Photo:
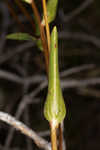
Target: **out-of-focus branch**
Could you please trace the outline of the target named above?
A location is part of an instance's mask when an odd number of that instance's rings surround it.
[[[49,143],[41,137],[37,135],[34,131],[29,128],[21,122],[17,120],[13,117],[6,113],[2,112],[0,112],[0,120],[1,120],[7,123],[12,126],[16,129],[18,130],[25,135],[29,137],[34,141],[37,146],[46,150],[51,150],[51,147]]]
[[[17,46],[13,49],[15,50],[10,51],[10,48],[7,53],[3,54],[0,55],[0,64],[2,64],[7,61],[14,57],[16,55],[23,52],[28,51],[30,50],[28,49],[32,47],[36,44],[33,42],[24,42],[26,43],[19,45],[21,46]]]
[[[50,131],[48,130],[44,131],[37,132],[38,134],[39,135],[43,137],[48,136],[50,136]]]
[[[62,71],[60,75],[62,76],[60,77],[65,77],[71,75],[75,73],[79,73],[79,72],[83,71],[94,68],[96,66],[93,64],[87,64],[83,65],[75,67]]]
[[[21,101],[15,115],[17,119],[19,119],[24,110],[28,104],[32,103],[34,98],[41,90],[42,89],[43,89],[47,86],[47,82],[42,82],[39,87],[38,87],[29,95],[25,95]],[[14,131],[12,127],[9,131],[8,136],[6,139],[5,145],[5,149],[3,150],[6,150],[10,145],[13,135]]]
[[[66,16],[63,12],[63,10],[61,10],[59,11],[59,15],[62,21],[64,22],[68,22],[74,18],[74,17],[78,15],[88,7],[89,7],[90,4],[94,2],[94,0],[87,0],[83,1],[81,5],[77,8],[68,14]]]
[[[89,78],[79,80],[73,79],[68,78],[70,79],[63,79],[61,83],[63,89],[64,88],[71,88],[80,87],[78,86],[82,87],[92,85],[100,84],[100,78],[96,77],[98,78],[91,78],[87,79]],[[16,79],[14,79],[14,80],[20,82],[24,84],[24,80],[23,80],[16,76],[10,75],[9,77],[6,77],[10,79],[11,77],[11,76]],[[38,90],[39,91],[47,86],[47,80],[45,80],[44,83],[42,83]],[[28,81],[31,83],[33,83],[31,82],[36,83],[34,79],[34,81],[32,81],[32,77],[31,80]],[[31,97],[35,96],[34,95],[34,91],[32,94],[31,92]],[[42,77],[45,79],[46,79],[44,76]],[[41,78],[40,81],[43,81]],[[12,81],[13,79],[10,80]],[[26,79],[27,81],[27,78]]]
[[[0,78],[3,79],[8,80],[13,82],[22,84],[23,83],[23,79],[20,77],[13,73],[8,72],[6,71],[0,70]]]
[[[80,80],[70,79],[62,80],[61,85],[63,89],[67,88],[71,88],[84,87],[92,85],[95,85],[100,84],[100,78],[87,78],[89,79],[84,79]]]
[[[63,79],[61,83],[63,89],[68,88],[77,88],[82,87],[82,88],[87,86],[92,85],[100,84],[100,78],[90,78],[92,79],[88,78],[90,79],[83,79],[79,80],[73,79]],[[21,115],[28,104],[30,104],[34,102],[33,100],[40,91],[47,87],[47,80],[42,80],[42,82],[39,86],[39,87],[36,88],[33,92],[28,95],[25,95],[21,101],[19,105],[18,109],[16,113],[16,118],[18,119]],[[6,146],[10,144],[13,134],[13,130],[11,129],[9,133],[9,136],[12,136],[10,137],[8,137],[5,146],[6,144]]]
[[[16,4],[18,5],[20,9],[27,18],[32,26],[33,30],[34,33],[35,31],[35,25],[31,16],[28,12],[26,8],[25,8],[20,0],[15,0]]]
[[[10,4],[9,0],[5,0],[6,3],[11,14],[21,29],[23,32],[24,26],[19,19],[16,14],[12,6],[11,7],[11,2]]]
[[[17,75],[13,73],[2,70],[0,70],[0,78],[2,79],[9,80],[9,81],[24,85],[27,84],[28,84],[28,85],[37,83],[37,84],[43,81],[46,81],[47,79],[45,75],[36,75],[28,77],[26,77],[24,78]],[[79,72],[94,68],[96,66],[93,64],[86,64],[84,65],[83,65],[71,68],[67,70],[62,71],[60,75],[62,76],[60,77],[66,77],[75,73],[79,73]]]
[[[98,37],[84,33],[85,32],[68,32],[64,31],[59,33],[59,38],[69,40],[69,39],[82,41],[85,42],[89,42],[93,44],[98,48],[100,48],[100,39]]]
[[[14,73],[9,72],[4,70],[0,70],[0,79],[2,79],[10,81],[18,84],[24,85],[28,84],[27,85],[38,83],[37,84],[44,80],[48,80],[45,78],[47,77],[43,75],[39,76],[41,75],[36,75],[29,77],[24,77],[24,78],[19,76]]]
[[[23,117],[26,125],[30,126],[29,112],[29,108],[28,106],[25,110],[24,116]],[[28,138],[26,138],[27,150],[33,150],[33,148],[32,141]]]
[[[83,88],[79,89],[78,87],[77,92],[77,93],[82,95],[95,97],[98,98],[100,98],[100,90],[94,89],[95,88],[91,88],[87,87],[89,88]]]

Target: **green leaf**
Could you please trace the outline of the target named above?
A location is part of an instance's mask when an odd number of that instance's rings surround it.
[[[43,51],[42,43],[40,38],[36,38],[32,36],[27,33],[13,33],[8,35],[7,34],[6,38],[11,40],[15,40],[24,41],[22,40],[27,41],[34,41],[39,49],[42,51]]]
[[[55,19],[57,11],[58,0],[48,0],[47,5],[47,11],[48,23],[50,23]],[[45,21],[43,16],[42,24],[45,24]]]
[[[6,36],[7,39],[18,40],[25,40],[30,41],[28,40],[36,41],[36,38],[35,38],[27,33],[22,33],[18,32],[20,33],[13,33]]]
[[[51,122],[55,122],[56,124],[57,125],[62,122],[65,116],[66,112],[66,110],[63,97],[61,88],[60,83],[59,73],[58,64],[58,36],[56,27],[54,27],[52,32],[51,35],[51,40],[50,51],[49,68],[49,79],[48,92],[46,100],[44,107],[44,115],[47,120]]]

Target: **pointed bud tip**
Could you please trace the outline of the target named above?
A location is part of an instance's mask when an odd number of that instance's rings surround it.
[[[53,32],[57,34],[57,28],[58,27],[54,26],[52,32]]]
[[[54,43],[52,44],[57,43],[59,42],[57,42],[58,40],[58,35],[57,28],[58,27],[54,26],[51,34],[51,43]]]

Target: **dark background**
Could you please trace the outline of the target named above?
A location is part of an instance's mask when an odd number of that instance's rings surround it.
[[[67,110],[67,113],[64,124],[64,134],[66,145],[66,150],[100,150],[100,77],[100,32],[100,0],[60,0],[59,3],[57,15],[55,21],[51,25],[51,29],[53,25],[57,25],[59,33],[59,61],[61,77],[62,87]],[[48,122],[44,119],[43,112],[43,107],[46,96],[47,90],[47,84],[43,85],[44,82],[47,82],[45,70],[44,60],[43,53],[36,47],[35,43],[23,41],[18,41],[6,40],[6,35],[10,33],[19,32],[22,30],[9,12],[8,8],[5,1],[1,0],[0,3],[0,110],[8,113],[14,116],[25,123],[39,134],[44,137],[48,140],[50,140],[49,134],[49,127]],[[35,145],[30,139],[16,131],[12,134],[10,130],[10,126],[0,121],[0,150],[27,150],[38,149]],[[10,1],[11,7],[13,7],[19,19],[24,25],[24,32],[32,33],[32,28],[27,19],[21,12],[17,5],[12,1]],[[35,2],[38,6],[41,14],[41,1],[39,0]],[[30,5],[25,5],[31,16],[32,15],[32,11],[29,6]],[[10,135],[13,137],[10,139]]]

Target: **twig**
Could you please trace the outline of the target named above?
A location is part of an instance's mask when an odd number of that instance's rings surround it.
[[[61,85],[62,83],[62,88],[72,88],[81,87],[85,87],[91,85],[100,84],[100,78],[90,78],[92,79],[78,80],[72,79],[62,80]],[[47,85],[47,81],[44,82],[40,85],[42,86],[39,86],[33,93],[32,92],[28,98],[26,95],[26,98],[24,97],[20,104],[18,111],[17,110],[16,114],[18,118],[20,116],[27,105],[28,104],[32,103],[34,97],[38,94],[41,89],[43,90]],[[8,136],[13,135],[10,130],[9,134],[10,135]],[[11,139],[9,136],[7,139],[11,140]],[[9,143],[8,140],[7,142]],[[7,143],[6,144],[7,146]]]
[[[10,49],[7,50],[9,51],[5,54],[0,55],[0,64],[1,64],[9,60],[15,56],[16,55],[23,52],[28,51],[30,50],[28,49],[32,47],[36,44],[33,42],[25,42],[25,43],[20,45],[20,46],[15,47],[14,50],[10,51]],[[15,51],[15,49],[16,49],[16,50]],[[12,51],[13,51],[13,52],[12,53]]]
[[[10,81],[15,83],[20,84],[24,86],[26,83],[28,85],[37,83],[37,84],[42,82],[43,81],[47,81],[46,76],[42,75],[36,75],[28,77],[24,77],[24,78],[19,76],[14,73],[9,72],[4,70],[0,70],[0,79],[2,79]]]
[[[100,39],[98,37],[91,35],[88,34],[83,32],[68,32],[64,31],[59,33],[59,38],[64,39],[68,39],[69,40],[70,39],[75,40],[79,40],[80,42],[80,40],[84,42],[89,42],[93,44],[97,47],[100,48]]]
[[[21,101],[17,110],[16,114],[15,115],[17,119],[19,119],[24,110],[28,104],[32,103],[34,98],[40,91],[42,89],[45,87],[46,87],[47,83],[46,82],[46,85],[44,81],[43,83],[41,83],[39,87],[38,87],[29,95],[25,95]],[[7,146],[8,148],[10,144],[13,136],[14,130],[11,128],[8,134],[8,136],[5,143],[5,150],[6,150]]]
[[[81,5],[77,8],[71,12],[67,15],[65,16],[62,10],[60,12],[59,10],[59,15],[62,21],[63,19],[63,22],[68,22],[73,19],[76,15],[78,15],[87,8],[90,4],[94,2],[94,0],[86,0],[84,1],[83,1]]]
[[[82,87],[92,85],[100,84],[100,78],[96,77],[98,78],[91,78],[87,79],[89,78],[79,80],[73,79],[68,78],[70,79],[62,79],[61,82],[62,88],[69,88]],[[28,84],[33,83],[38,83],[38,81],[41,82],[39,81],[43,81],[45,82],[41,84],[36,90],[37,91],[36,94],[38,94],[38,93],[41,89],[43,90],[47,85],[47,80],[44,80],[46,81],[43,80],[47,78],[45,76],[39,77],[41,76],[36,76],[34,77],[30,77],[29,79],[27,78],[25,79],[27,83],[28,82],[30,83]],[[23,82],[26,82],[20,78],[16,76],[14,77],[12,73],[11,76],[8,72],[7,74],[9,74],[9,77],[6,77],[6,74],[2,72],[1,76],[3,79],[3,75],[2,77],[3,73],[5,75],[5,79],[8,79],[6,78],[10,79],[12,77],[14,78],[10,80],[13,81],[11,80],[15,81],[19,80],[17,81],[20,82],[24,84]],[[72,71],[72,70],[70,70],[67,75],[67,70],[66,72],[66,76],[69,75],[71,73],[72,75]],[[34,91],[32,94],[31,92],[31,97],[34,97],[35,93]],[[74,73],[74,67],[73,69],[73,73]],[[62,75],[63,77],[63,72]],[[30,104],[30,101],[29,102]]]
[[[54,125],[52,124],[54,123],[50,123],[51,134],[51,138],[52,150],[57,150],[57,136],[56,131],[57,127]]]
[[[50,131],[48,130],[44,131],[37,132],[38,134],[38,135],[42,136],[40,137],[50,136]]]
[[[29,128],[21,122],[17,120],[13,117],[6,113],[0,111],[0,120],[1,120],[7,123],[12,126],[16,129],[18,130],[25,135],[29,137],[34,141],[37,146],[46,150],[51,150],[50,144],[45,140],[41,137],[37,135],[34,131]]]
[[[6,3],[10,12],[17,23],[23,32],[24,26],[19,19],[14,11],[15,10],[11,7],[11,3],[7,0],[5,0]]]
[[[41,39],[43,47],[45,60],[46,67],[46,71],[48,75],[49,58],[49,53],[48,49],[47,40],[45,34],[44,28],[41,24],[41,19],[39,13],[35,4],[34,0],[31,0],[31,6],[34,14],[37,20],[39,26]]]
[[[67,88],[71,88],[84,87],[92,85],[95,85],[100,84],[100,78],[90,78],[92,79],[88,78],[90,79],[84,79],[78,80],[72,79],[62,80],[61,84],[63,89]]]
[[[78,73],[85,70],[90,69],[92,69],[96,66],[93,64],[87,64],[83,65],[71,68],[67,70],[63,71],[62,71],[60,75],[62,76],[60,77],[63,77],[71,75],[75,73]]]
[[[37,83],[37,84],[43,81],[47,81],[47,79],[45,75],[36,75],[28,77],[23,78],[15,74],[4,70],[0,70],[0,78],[14,82],[20,84],[24,85],[25,84],[30,84],[28,85],[33,84]],[[93,64],[86,64],[84,65],[83,65],[71,68],[67,70],[65,70],[60,73],[61,77],[66,77],[75,73],[76,73],[87,70],[87,69],[91,69],[96,66]]]
[[[79,89],[78,87],[77,92],[79,94],[80,94],[88,96],[97,97],[95,98],[100,98],[100,91],[96,89],[89,87],[91,88],[87,87],[89,88],[83,88]]]
[[[59,129],[59,149],[57,150],[63,150],[63,133],[61,124],[60,122]]]
[[[23,82],[22,78],[13,73],[8,72],[3,70],[0,70],[0,78],[3,79],[8,80],[13,82],[22,84]]]
[[[50,31],[48,22],[47,13],[46,1],[44,0],[42,0],[43,10],[44,14],[43,12],[44,16],[46,29],[46,32],[48,44],[48,49],[50,52]]]
[[[28,106],[25,110],[24,117],[23,115],[25,123],[25,124],[29,126],[30,124],[29,116],[28,113],[29,113],[28,108],[29,108]],[[26,138],[27,146],[27,150],[33,150],[32,143],[32,141],[30,139]],[[39,136],[40,136],[40,135],[39,134]]]

